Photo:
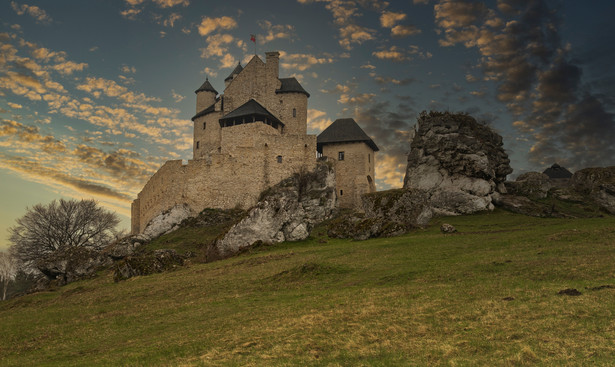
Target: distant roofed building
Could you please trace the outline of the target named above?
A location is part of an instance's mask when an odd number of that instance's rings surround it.
[[[556,163],[554,163],[551,167],[547,168],[543,173],[547,175],[552,183],[558,186],[564,186],[568,185],[569,181],[573,174],[567,169],[563,167]]]

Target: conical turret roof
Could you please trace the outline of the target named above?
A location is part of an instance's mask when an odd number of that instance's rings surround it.
[[[204,91],[212,92],[217,95],[218,93],[211,84],[208,80],[208,78],[206,78],[206,81],[202,84],[200,88],[195,91],[195,93],[198,93]]]

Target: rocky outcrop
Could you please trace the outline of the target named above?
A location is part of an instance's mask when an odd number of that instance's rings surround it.
[[[163,249],[159,250],[155,250],[153,253],[143,254],[139,256],[129,256],[118,262],[114,266],[114,281],[116,282],[136,276],[148,275],[165,271],[173,270],[180,266],[184,265],[185,258],[177,253],[175,250],[167,249]]]
[[[502,146],[502,137],[488,127],[479,123],[469,115],[431,112],[428,114],[423,112],[418,119],[418,125],[412,142],[404,184],[405,189],[424,190],[428,196],[428,202],[436,214],[449,215],[465,214],[493,209],[492,196],[495,192],[506,193],[504,182],[507,175],[511,173],[510,161]]]
[[[154,238],[177,229],[180,223],[184,220],[194,215],[187,205],[178,205],[152,219],[147,225],[143,233],[146,236],[150,238]]]
[[[508,194],[529,197],[527,198],[538,199],[546,198],[549,191],[553,186],[550,179],[546,174],[537,172],[528,172],[521,175],[514,181],[508,181],[504,183]]]
[[[45,276],[47,281],[59,286],[64,285],[82,279],[91,277],[99,270],[112,264],[112,260],[107,256],[103,255],[99,251],[83,247],[70,247],[72,248],[61,249],[56,251],[52,254],[36,262],[36,266]]]
[[[427,201],[427,194],[420,190],[395,189],[367,194],[362,197],[362,203],[365,213],[347,213],[337,218],[330,223],[328,233],[329,237],[338,238],[351,238],[357,240],[363,240],[376,237],[389,237],[399,235],[414,229],[426,226],[432,217],[433,212]]]
[[[114,260],[119,260],[124,258],[128,256],[134,255],[141,246],[149,242],[150,238],[142,233],[138,235],[133,235],[125,237],[109,245],[104,249],[103,249],[102,253],[110,257]]]
[[[298,173],[274,186],[263,193],[257,205],[249,210],[247,214],[224,235],[213,243],[207,255],[207,261],[228,257],[249,247],[256,243],[277,243],[285,241],[295,241],[307,238],[314,225],[329,218],[335,209],[335,179],[333,170],[327,163],[319,163],[314,172]]]
[[[574,173],[571,179],[571,183],[574,190],[589,197],[604,210],[611,214],[615,214],[615,167],[586,168]]]

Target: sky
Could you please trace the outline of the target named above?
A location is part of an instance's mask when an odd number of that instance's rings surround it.
[[[9,246],[7,229],[33,205],[61,198],[93,199],[121,216],[123,228],[129,229],[130,204],[151,175],[168,159],[192,159],[192,117],[195,113],[195,91],[207,78],[220,93],[224,91],[224,80],[240,61],[244,66],[255,54],[263,59],[266,51],[280,51],[280,77],[296,77],[311,95],[308,102],[308,132],[316,135],[337,118],[353,117],[380,147],[375,171],[378,190],[402,187],[411,132],[421,111],[467,112],[501,134],[514,171],[511,178],[528,171],[541,171],[556,162],[574,171],[588,166],[615,166],[615,24],[612,20],[615,4],[612,0],[573,1],[523,0],[465,1],[457,0],[285,0],[263,1],[229,0],[17,0],[0,2],[0,250]]]

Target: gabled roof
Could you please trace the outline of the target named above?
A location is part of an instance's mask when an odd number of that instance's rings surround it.
[[[228,80],[233,78],[233,76],[239,74],[243,69],[243,68],[239,62],[237,66],[235,68],[224,81],[226,82]]]
[[[231,120],[240,117],[246,117],[250,116],[261,117],[265,117],[274,122],[284,125],[281,121],[272,114],[264,107],[259,103],[253,99],[250,100],[221,118],[220,122]]]
[[[289,78],[280,78],[281,83],[281,87],[274,92],[278,93],[302,93],[309,97],[310,95],[301,85],[295,77],[291,77]]]
[[[572,177],[572,173],[568,170],[566,168],[562,167],[556,163],[550,167],[546,169],[543,173],[545,174],[550,178],[568,178]]]
[[[318,151],[322,152],[322,146],[328,144],[342,143],[359,142],[365,142],[373,151],[378,151],[379,149],[373,141],[352,118],[345,118],[336,120],[320,134],[317,136],[317,147]]]
[[[217,95],[218,93],[211,84],[208,80],[208,78],[206,78],[206,81],[202,84],[200,88],[195,91],[195,93],[198,93],[202,91],[206,91],[215,93]]]

